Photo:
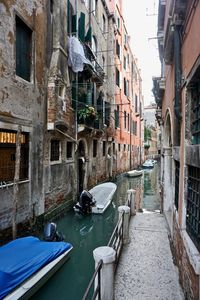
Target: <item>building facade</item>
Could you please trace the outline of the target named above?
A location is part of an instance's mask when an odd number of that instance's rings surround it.
[[[21,1],[17,4],[13,1],[9,2],[5,1],[1,1],[0,5],[1,15],[1,36],[0,45],[1,49],[0,62],[0,129],[0,197],[1,201],[0,206],[0,231],[13,225],[11,224],[20,223],[26,220],[32,220],[36,214],[43,211],[44,199],[44,188],[43,181],[44,171],[43,167],[44,151],[44,137],[46,113],[46,32],[46,26],[47,12],[45,6],[39,1]]]
[[[1,1],[0,6],[2,23],[0,34],[1,51],[0,56],[0,104],[0,207],[0,231],[2,236],[9,236],[12,230],[15,235],[22,233],[21,225],[32,228],[39,219],[43,222],[72,207],[80,192],[140,164],[143,158],[143,125],[142,109],[143,105],[141,77],[136,60],[131,51],[122,13],[122,4],[114,1],[94,0],[58,0],[21,1]],[[116,40],[120,46],[116,48]]]
[[[160,158],[161,140],[160,127],[156,118],[157,110],[157,104],[155,103],[148,104],[150,105],[144,107],[144,133],[145,131],[144,138],[144,146],[145,150],[146,158],[150,157],[153,158]]]
[[[163,202],[163,209],[168,221],[171,232],[176,259],[180,272],[180,279],[185,293],[186,299],[199,299],[200,295],[199,286],[200,238],[199,240],[200,221],[199,217],[200,191],[200,162],[199,157],[200,145],[200,132],[199,128],[200,120],[199,90],[200,50],[200,41],[198,37],[199,31],[200,9],[200,5],[199,1],[159,1],[158,16],[158,41],[161,64],[161,77],[153,79],[154,87],[154,93],[158,108],[157,115],[157,119],[161,127],[162,139],[162,160],[161,183]]]
[[[137,61],[130,47],[130,37],[128,34],[123,16],[123,6],[122,1],[111,1],[113,13],[115,17],[115,82],[114,80],[115,88],[115,139],[113,146],[114,155],[113,168],[115,174],[138,167],[144,159],[144,147],[143,131],[144,129],[143,114],[142,80]]]

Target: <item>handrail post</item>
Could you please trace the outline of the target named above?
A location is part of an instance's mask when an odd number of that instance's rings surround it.
[[[129,241],[129,224],[130,208],[127,206],[120,206],[118,207],[119,219],[120,219],[122,214],[124,213],[123,228],[123,244],[127,244]]]
[[[103,266],[102,264],[100,283],[101,281],[101,300],[113,300],[114,298],[114,292],[113,294],[114,288],[114,263],[116,255],[116,251],[113,248],[105,246],[104,246],[96,248],[93,252],[93,256],[95,261],[95,269],[101,259],[103,262]],[[95,283],[95,289],[98,284],[98,278],[96,278]]]
[[[136,194],[136,190],[132,189],[129,189],[127,192],[127,197],[128,201],[130,204],[130,215],[133,216],[136,214],[135,203]]]

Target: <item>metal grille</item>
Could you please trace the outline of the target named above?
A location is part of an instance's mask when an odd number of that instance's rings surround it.
[[[179,179],[180,163],[177,161],[175,161],[175,205],[177,210],[178,210],[178,206],[179,192]]]
[[[51,143],[51,158],[50,156],[51,161],[58,161],[60,156],[60,141],[58,140],[52,140]]]
[[[187,212],[186,225],[186,229],[191,238],[198,249],[199,251],[200,249],[200,168],[193,167],[189,166],[188,169],[188,180],[187,201]]]
[[[193,140],[193,144],[200,144],[200,85],[198,84],[197,84],[195,89],[193,90],[192,94],[192,98],[193,116],[192,128]]]

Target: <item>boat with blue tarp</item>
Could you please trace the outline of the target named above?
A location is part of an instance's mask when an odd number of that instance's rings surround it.
[[[71,250],[73,248],[71,244],[63,241],[53,242],[42,241],[36,237],[30,236],[27,237],[19,238],[8,243],[0,248],[0,299],[21,299],[30,297],[50,278],[67,259]]]

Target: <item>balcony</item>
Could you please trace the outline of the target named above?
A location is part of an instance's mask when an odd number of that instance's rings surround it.
[[[48,99],[47,104],[48,102],[47,119],[47,129],[50,130],[57,130],[61,131],[65,133],[70,133],[70,135],[74,135],[74,130],[75,130],[74,126],[71,126],[71,124],[74,124],[74,117],[73,110],[66,107],[70,107],[70,103],[68,98],[64,95],[65,96],[61,96],[57,95],[57,85],[60,85],[56,81],[56,85],[55,83],[49,83],[48,90]]]
[[[86,64],[84,70],[84,72],[88,72],[88,73],[93,80],[100,85],[102,85],[104,81],[105,74],[103,68],[101,67],[97,61],[97,59],[93,51],[87,43],[84,43],[83,46],[86,58],[92,63],[90,64]]]
[[[153,77],[153,87],[152,91],[154,95],[155,99],[155,103],[156,102],[158,107],[161,108],[162,108],[162,100],[164,95],[165,87],[165,78],[161,77]]]
[[[156,116],[157,121],[159,124],[160,125],[161,125],[162,117],[162,110],[160,109],[156,109],[155,118]]]

